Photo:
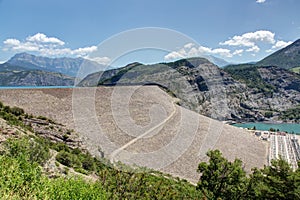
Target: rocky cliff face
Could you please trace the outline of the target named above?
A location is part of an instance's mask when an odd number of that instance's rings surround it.
[[[299,88],[300,80],[300,76],[287,70],[277,67],[272,66],[264,67],[250,67],[251,68],[246,69],[250,75],[251,71],[257,71],[257,77],[254,78],[255,75],[251,75],[254,80],[247,80],[239,79],[239,82],[244,83],[243,89],[239,91],[237,87],[231,91],[230,99],[235,101],[235,106],[234,104],[232,110],[239,111],[231,117],[236,118],[234,119],[244,118],[255,121],[260,120],[269,120],[265,117],[267,112],[271,113],[275,116],[274,120],[278,120],[283,111],[293,108],[297,107],[300,102],[300,92]],[[238,108],[237,104],[240,104],[240,108]],[[252,79],[249,76],[248,79]]]
[[[235,75],[230,73],[231,71],[221,69],[204,58],[194,58],[190,59],[185,59],[170,63],[164,63],[151,65],[133,64],[117,70],[110,70],[103,73],[93,74],[85,78],[79,85],[90,86],[97,83],[100,85],[141,85],[150,84],[159,85],[173,95],[181,99],[180,103],[181,105],[204,115],[220,120],[251,121],[266,120],[265,113],[271,111],[280,116],[280,112],[290,108],[296,107],[300,103],[299,82],[299,76],[286,70],[275,67],[261,67],[259,68],[250,66],[245,73],[251,74],[254,69],[253,76],[254,80],[251,82],[240,79]]]

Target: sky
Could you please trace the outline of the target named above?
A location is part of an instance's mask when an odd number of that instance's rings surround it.
[[[108,1],[94,0],[0,0],[0,62],[6,61],[16,53],[25,52],[37,55],[53,57],[82,57],[95,60],[99,63],[121,65],[136,61],[147,63],[175,60],[184,57],[191,57],[209,54],[224,59],[229,62],[238,63],[257,61],[300,38],[300,0],[191,0],[187,1],[159,0],[112,0]],[[115,38],[130,30],[140,29],[147,27],[156,27],[162,30],[168,30],[170,34],[183,34],[187,39],[178,44],[175,37],[164,36],[172,48],[162,49],[145,48],[116,55],[110,53],[119,48],[120,42],[102,49],[102,44]],[[138,37],[155,42],[165,42],[162,36],[153,37],[150,33],[141,36],[137,35],[128,39],[124,36],[122,42],[127,41],[131,43],[135,41],[134,37]]]

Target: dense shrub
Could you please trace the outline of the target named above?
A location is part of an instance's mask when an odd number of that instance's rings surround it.
[[[64,151],[60,151],[56,156],[56,160],[62,164],[67,166],[70,167],[77,167],[75,168],[81,167],[81,163],[78,157],[75,155],[69,152]]]
[[[1,179],[0,184],[0,189],[1,199],[67,199],[65,200],[74,199],[107,199],[107,193],[102,189],[101,184],[97,183],[88,182],[80,178],[63,178],[51,179],[41,174],[41,169],[37,163],[28,162],[27,160],[22,157],[15,158],[4,156],[0,156],[0,175]]]
[[[245,171],[243,170],[241,161],[237,159],[232,162],[226,160],[218,150],[214,151],[209,151],[207,154],[210,159],[208,163],[204,162],[200,162],[198,169],[201,175],[197,188],[202,191],[206,199],[300,199],[300,169],[293,171],[290,165],[285,160],[281,159],[271,161],[271,166],[266,166],[262,169],[253,169],[253,173],[246,177]],[[300,162],[298,164],[300,168]]]
[[[34,138],[24,137],[20,139],[12,139],[8,140],[5,144],[7,153],[8,156],[17,158],[22,157],[23,157],[29,162],[37,162],[37,163],[42,165],[46,161],[49,159],[50,155],[49,148],[47,144],[42,141],[44,140],[35,140]]]

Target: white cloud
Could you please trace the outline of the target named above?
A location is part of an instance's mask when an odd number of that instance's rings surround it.
[[[48,37],[44,34],[42,33],[38,33],[32,36],[27,37],[26,40],[30,42],[41,43],[51,43],[61,45],[61,46],[65,44],[64,42],[57,38],[53,37]]]
[[[246,50],[248,52],[256,52],[256,53],[260,51],[260,48],[258,46],[254,46]]]
[[[36,52],[44,56],[81,56],[83,57],[90,53],[97,51],[97,46],[81,47],[83,48],[72,49],[64,47],[65,43],[65,42],[57,38],[53,37],[49,37],[42,33],[38,33],[32,36],[28,36],[25,40],[26,41],[21,41],[14,38],[11,38],[7,39],[3,42],[4,44],[3,50],[6,51],[23,52],[21,51],[32,52]]]
[[[224,42],[221,42],[220,45],[236,46],[245,47],[253,47],[249,49],[256,50],[260,51],[259,50],[257,43],[262,42],[260,43],[274,44],[275,42],[275,38],[274,40],[275,34],[269,31],[263,30],[258,30],[260,31],[253,32],[249,32],[242,35],[237,35],[230,39]]]
[[[164,57],[165,60],[172,60],[181,58],[194,57],[208,55],[218,55],[224,57],[232,57],[231,51],[228,49],[223,48],[219,48],[213,49],[208,47],[202,46],[198,46],[192,43],[187,43],[184,47],[176,51],[171,52]]]
[[[165,60],[172,60],[180,58],[184,58],[184,55],[181,54],[175,51],[171,52],[164,57]]]
[[[256,3],[262,3],[266,2],[266,0],[256,0]]]
[[[279,49],[283,48],[293,43],[291,42],[293,41],[284,42],[286,41],[279,40],[271,47],[272,48],[265,51],[268,52],[272,52]]]
[[[211,52],[213,54],[217,54],[221,56],[228,57],[232,57],[231,51],[228,49],[222,48],[218,48],[216,49],[212,49]]]
[[[89,47],[79,48],[72,51],[72,54],[79,55],[85,55],[89,53],[91,53],[95,51],[97,51],[97,46],[91,46]]]
[[[6,51],[10,50],[17,51],[37,51],[39,47],[38,46],[38,45],[30,43],[31,42],[25,42],[23,43],[16,39],[11,38],[9,39],[8,39],[3,42],[5,46],[3,49]]]
[[[107,65],[111,62],[111,59],[108,57],[90,57],[87,56],[83,58],[93,61],[94,61],[100,64]]]
[[[233,55],[237,55],[241,56],[244,51],[243,49],[237,49],[239,50],[235,50],[232,54]]]
[[[195,46],[195,44],[193,43],[186,43],[188,44],[184,45],[184,48],[191,48]]]
[[[3,42],[5,45],[10,45],[14,46],[15,45],[19,45],[20,43],[20,41],[16,39],[8,39]]]
[[[276,49],[283,48],[293,43],[291,42],[293,41],[284,42],[286,41],[279,40],[275,43],[276,44],[272,46],[272,49]]]

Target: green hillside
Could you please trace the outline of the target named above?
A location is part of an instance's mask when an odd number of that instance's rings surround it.
[[[284,48],[279,50],[260,61],[255,65],[262,66],[277,66],[281,68],[288,69],[295,68],[293,67],[298,67],[300,64],[300,40],[298,40],[296,41],[290,45]]]

